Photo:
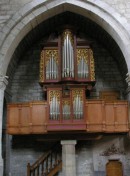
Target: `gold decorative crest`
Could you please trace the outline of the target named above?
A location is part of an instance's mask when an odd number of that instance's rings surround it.
[[[83,89],[73,89],[72,92],[72,98],[73,102],[74,100],[77,96],[77,94],[80,98],[82,102],[83,98]]]
[[[89,53],[89,49],[77,49],[77,64],[79,65],[80,62],[82,58],[83,58],[86,64],[88,63]]]
[[[95,70],[94,61],[93,52],[90,48],[89,50],[90,60],[90,77],[91,81],[95,81]]]
[[[58,50],[56,49],[51,50],[53,49],[51,49],[47,50],[49,49],[44,50],[44,48],[41,53],[40,64],[40,73],[39,78],[40,76],[40,81],[42,84],[45,80],[45,75],[44,74],[45,66],[46,66],[48,62],[51,58],[53,56],[54,59],[57,64],[58,64],[59,60],[58,62]]]
[[[57,90],[52,90],[50,91],[49,92],[49,101],[50,103],[55,96],[59,102],[60,100],[61,91]]]
[[[44,51],[43,49],[41,53],[40,66],[40,73],[39,78],[40,76],[40,82],[44,82],[44,70],[43,72],[44,68]]]
[[[70,107],[70,100],[64,100],[62,101],[63,107],[65,105],[69,105]]]
[[[89,49],[84,48],[80,49],[77,49],[77,64],[78,66],[82,58],[84,59],[85,63],[89,65],[90,71],[90,79],[91,81],[95,81],[95,69],[94,60],[93,53],[92,49]]]
[[[54,49],[56,50],[52,49],[54,50],[45,50],[45,66],[46,66],[48,62],[51,58],[53,56],[54,59],[57,64],[58,64],[58,50]]]
[[[63,32],[62,37],[62,41],[63,43],[66,38],[67,38],[67,34],[71,42],[72,47],[74,44],[74,37],[72,33],[69,29],[67,29]]]

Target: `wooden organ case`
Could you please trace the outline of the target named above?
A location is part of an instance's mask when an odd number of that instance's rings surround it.
[[[47,130],[86,130],[86,125],[84,121],[84,109],[86,97],[86,92],[88,88],[92,87],[95,83],[94,60],[93,56],[93,52],[91,48],[84,39],[78,38],[70,29],[66,29],[61,32],[57,38],[47,42],[43,48],[41,53],[40,68],[40,84],[42,85],[46,95],[47,95],[47,100],[49,109],[48,112],[48,123]]]
[[[87,43],[87,41],[79,39],[71,31],[71,30],[66,29],[68,30],[64,30],[62,34],[58,37],[56,41],[52,42],[52,41],[45,44],[41,53],[40,66],[40,83],[41,85],[54,83],[58,83],[63,84],[61,83],[75,82],[74,86],[75,84],[76,86],[76,82],[83,83],[88,83],[90,84],[95,82],[94,62],[93,53],[92,49],[90,47]]]

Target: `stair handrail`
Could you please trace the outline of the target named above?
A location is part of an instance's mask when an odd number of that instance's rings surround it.
[[[61,150],[61,146],[57,145],[55,145],[52,150],[50,150],[45,154],[42,155],[34,164],[30,165],[30,163],[28,163],[27,168],[27,176],[35,176],[35,172],[36,174],[36,176],[39,176],[43,175],[43,176],[45,175],[46,176],[53,168],[61,163],[61,155],[57,155],[60,151]],[[54,162],[52,156],[54,155],[55,159],[54,157]],[[48,160],[50,160],[49,164],[48,165]],[[58,147],[60,147],[60,150],[58,150]],[[41,175],[40,174],[41,172]]]

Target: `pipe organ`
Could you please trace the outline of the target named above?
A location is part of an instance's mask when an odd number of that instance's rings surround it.
[[[53,82],[60,83],[63,81],[73,81],[89,83],[94,83],[95,81],[94,61],[93,52],[91,48],[84,39],[83,41],[79,40],[78,39],[78,38],[71,30],[67,29],[62,32],[62,34],[57,37],[57,40],[55,40],[49,44],[44,46],[42,52],[41,51],[40,68],[40,84],[43,85],[47,83],[51,83]]]
[[[95,83],[95,79],[94,62],[93,52],[88,41],[82,37],[79,33],[70,29],[64,29],[66,30],[56,32],[57,35],[50,35],[46,43],[45,42],[41,52],[40,65],[40,84],[43,88],[44,93],[44,100],[42,101],[8,104],[7,130],[8,134],[18,135],[21,134],[51,134],[51,132],[59,132],[70,131],[66,134],[71,134],[72,131],[77,131],[89,133],[123,133],[129,131],[128,114],[128,102],[123,100],[119,101],[119,93],[115,92],[103,91],[100,95],[101,99],[88,99],[91,90]]]
[[[40,83],[46,91],[49,110],[48,115],[50,121],[60,121],[62,118],[62,121],[75,120],[79,120],[84,119],[84,108],[85,94],[87,87],[93,86],[95,82],[94,60],[92,48],[91,48],[86,39],[84,39],[70,29],[66,29],[57,33],[59,34],[54,38],[49,37],[48,41],[45,43],[41,52],[40,67]]]
[[[69,120],[73,119],[76,120],[81,119],[79,120],[84,119],[84,112],[83,114],[84,108],[84,104],[85,90],[82,86],[82,89],[81,86],[76,88],[74,88],[70,86],[70,92],[69,96],[65,97],[64,97],[63,93],[63,89],[61,88],[48,88],[47,90],[48,94],[48,98],[49,114],[49,120],[54,121],[52,120],[56,120],[59,121],[60,119],[65,120]]]

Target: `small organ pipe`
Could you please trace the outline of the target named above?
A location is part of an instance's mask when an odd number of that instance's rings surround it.
[[[73,56],[74,58],[73,53],[73,48],[71,44],[71,65],[72,77],[74,77],[74,59]]]
[[[53,60],[54,73],[54,79],[56,79],[56,64],[54,59]]]
[[[65,63],[65,50],[63,45],[62,50],[62,77],[64,77],[64,73]]]
[[[69,43],[70,53],[69,57],[70,56],[69,60],[70,62],[70,77],[72,77],[72,64],[71,66],[72,60],[72,56],[71,43],[69,39]]]
[[[83,58],[83,78],[85,78],[85,63]]]
[[[57,121],[57,106],[58,106],[57,102],[57,98],[55,98],[55,118]]]
[[[49,79],[49,71],[48,73],[49,69],[49,63],[47,63],[46,70],[46,79]]]
[[[68,34],[67,37],[67,60],[66,58],[67,65],[67,69],[66,67],[67,71],[66,69],[67,75],[68,78],[68,56],[69,58],[68,51],[69,51],[68,48]]]
[[[51,61],[51,57],[50,60],[50,80],[51,78],[51,74],[52,68]]]
[[[83,76],[83,59],[80,61],[82,61],[81,70],[81,79]]]
[[[66,43],[66,37],[64,42],[65,54],[65,66],[64,70],[65,76],[66,78],[66,73],[67,63],[66,59],[67,61],[67,56],[66,52],[67,54]]]
[[[79,114],[80,116],[79,112],[80,108],[80,100],[79,95],[77,99],[78,99],[77,102],[78,100],[77,105],[77,117],[79,120]]]

